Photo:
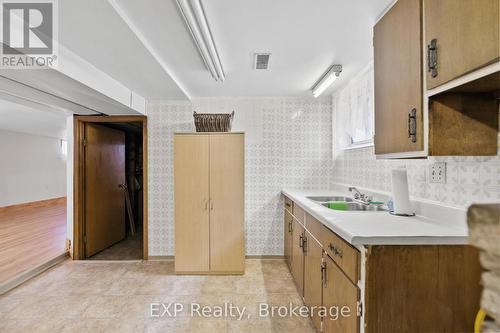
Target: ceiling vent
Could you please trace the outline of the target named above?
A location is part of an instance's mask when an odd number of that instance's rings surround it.
[[[270,53],[257,53],[255,54],[254,63],[254,69],[261,70],[267,70],[269,66]]]

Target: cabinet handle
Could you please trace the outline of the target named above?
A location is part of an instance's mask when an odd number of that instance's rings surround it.
[[[291,233],[292,231],[292,221],[289,221],[288,226],[288,232]]]
[[[324,261],[321,265],[321,277],[323,284],[324,287],[328,286],[327,285],[326,267],[326,263]]]
[[[291,204],[287,202],[285,202],[286,207],[289,207],[290,209],[291,205]]]
[[[303,251],[306,256],[308,252],[308,241],[307,237],[303,237]]]
[[[206,198],[205,203],[205,210],[209,209],[208,208],[209,199],[208,201]]]
[[[341,258],[343,257],[343,253],[341,249],[337,247],[332,243],[330,243],[329,246],[330,250],[332,251],[334,255],[339,256]]]
[[[430,43],[430,44],[427,45],[427,58],[428,72],[430,72],[432,77],[434,78],[438,76],[438,64],[437,43],[437,39],[432,39]]]
[[[411,140],[412,143],[415,143],[417,140],[417,128],[416,113],[416,109],[414,108],[409,112],[408,117],[408,136]]]
[[[304,240],[303,235],[300,235],[299,238],[299,247],[302,248],[303,248],[304,244]]]
[[[214,208],[213,203],[213,199],[211,198],[209,199],[210,203],[210,210],[213,210],[213,206]]]

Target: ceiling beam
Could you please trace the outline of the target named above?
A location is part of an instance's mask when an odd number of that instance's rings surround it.
[[[136,36],[146,49],[153,57],[165,72],[176,84],[179,88],[190,101],[192,99],[191,95],[184,86],[176,75],[172,73],[171,69],[165,62],[160,55],[147,38],[132,20],[127,14],[123,8],[119,5],[117,0],[108,0],[108,2],[117,13],[122,19],[125,23]]]

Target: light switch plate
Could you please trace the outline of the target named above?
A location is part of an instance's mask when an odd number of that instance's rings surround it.
[[[429,175],[430,183],[438,183],[445,184],[446,182],[446,162],[435,162],[430,165],[429,171]]]

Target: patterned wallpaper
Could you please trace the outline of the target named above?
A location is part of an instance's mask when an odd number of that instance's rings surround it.
[[[342,90],[335,92],[332,98],[334,150],[334,170],[332,179],[334,183],[347,184],[382,191],[391,191],[391,185],[390,170],[395,167],[406,166],[408,172],[410,195],[416,198],[428,200],[455,207],[466,208],[472,203],[483,203],[500,202],[500,141],[499,135],[499,154],[494,157],[433,157],[426,159],[400,160],[376,160],[373,147],[344,150],[340,149],[341,136],[337,129],[343,126],[338,122],[345,118],[342,114],[345,110],[335,107],[338,105],[337,100],[341,94]],[[447,184],[430,183],[429,170],[430,164],[438,161],[447,163]],[[373,99],[373,84],[371,90],[364,92]],[[345,89],[349,89],[353,87],[349,85]],[[363,95],[358,98],[367,98]]]
[[[173,172],[173,131],[194,131],[192,111],[208,112],[229,112],[235,109],[235,120],[232,130],[242,130],[246,132],[246,213],[245,219],[246,233],[246,255],[281,255],[283,251],[283,212],[280,192],[283,187],[291,187],[309,189],[327,189],[331,181],[332,172],[331,125],[331,98],[327,97],[318,99],[306,98],[278,97],[274,98],[211,98],[195,100],[191,103],[187,102],[150,102],[147,109],[148,120],[149,168],[149,255],[154,256],[174,255]]]

